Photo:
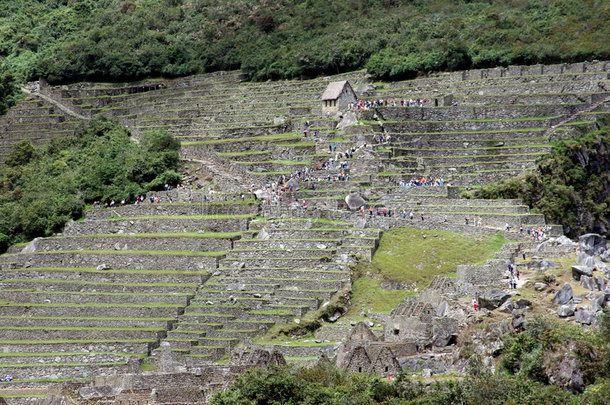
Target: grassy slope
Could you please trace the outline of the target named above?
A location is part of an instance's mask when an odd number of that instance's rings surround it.
[[[385,233],[381,239],[379,247],[371,263],[362,263],[357,267],[354,277],[352,304],[347,317],[355,316],[364,308],[372,308],[373,312],[388,313],[412,291],[406,290],[387,290],[380,287],[381,281],[388,280],[409,284],[416,284],[419,291],[426,287],[435,275],[453,275],[458,264],[481,263],[490,258],[507,241],[500,235],[490,237],[441,231],[431,231],[407,228],[398,228]]]

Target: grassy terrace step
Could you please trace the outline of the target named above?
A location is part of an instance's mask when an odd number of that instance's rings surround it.
[[[265,240],[251,239],[244,239],[233,242],[235,249],[264,249],[276,247],[283,249],[294,249],[299,248],[303,249],[320,248],[324,249],[327,248],[334,248],[340,243],[340,239],[325,239],[322,238],[318,239],[269,239]]]
[[[63,317],[55,316],[0,315],[0,324],[4,325],[21,326],[37,326],[41,327],[48,326],[94,327],[102,327],[110,324],[115,327],[143,327],[166,328],[172,323],[176,321],[175,317],[150,317],[146,318],[112,317],[89,317],[67,316]]]
[[[226,266],[241,267],[244,265],[248,268],[263,268],[281,266],[286,266],[299,267],[304,266],[312,268],[317,268],[326,266],[332,263],[332,258],[328,256],[321,256],[317,257],[250,257],[246,258],[240,257],[228,257],[221,261],[221,265]]]
[[[227,255],[227,260],[234,260],[237,258],[260,258],[264,257],[273,258],[320,258],[326,256],[330,256],[336,253],[336,249],[330,248],[289,248],[277,247],[275,248],[258,248],[254,249],[236,248],[232,249]]]
[[[431,131],[410,132],[392,131],[384,132],[376,131],[372,132],[376,135],[383,134],[391,135],[391,141],[406,141],[422,137],[426,140],[438,139],[447,140],[461,140],[466,141],[471,140],[497,138],[528,138],[534,136],[540,137],[545,132],[547,128],[543,126],[533,127],[513,129],[507,129],[485,130],[479,129],[471,130]],[[346,137],[351,136],[347,133]]]
[[[121,234],[91,235],[60,237],[56,237],[36,240],[34,244],[36,251],[77,250],[96,250],[127,249],[135,251],[142,251],[149,248],[152,244],[160,250],[173,251],[225,251],[231,248],[233,238],[229,237],[224,237],[216,238],[211,235],[203,236],[189,236],[178,233],[165,236],[153,236],[146,234],[139,234],[127,235]]]
[[[466,78],[462,80],[451,82],[452,87],[471,87],[477,85],[483,86],[495,83],[500,83],[510,85],[521,83],[527,84],[540,82],[543,83],[548,82],[582,80],[598,80],[608,73],[600,70],[588,72],[568,73],[570,72],[558,73],[534,74],[515,75],[507,73],[500,77],[474,78]],[[423,77],[411,80],[406,80],[394,82],[378,82],[378,87],[385,92],[389,90],[401,90],[399,89],[411,90],[415,88],[437,87],[442,79],[444,84],[449,78],[449,75],[443,75],[439,77]],[[456,72],[460,74],[464,72]],[[474,73],[478,72],[475,69]]]
[[[473,205],[453,205],[451,204],[439,205],[421,204],[413,203],[389,202],[385,204],[395,210],[408,210],[412,209],[417,211],[430,212],[450,212],[454,211],[462,213],[467,212],[488,212],[500,214],[529,214],[529,207],[524,205],[507,206],[505,205],[494,206],[490,205],[483,205],[479,206]]]
[[[202,215],[180,216],[153,216],[131,217],[119,217],[111,220],[74,222],[69,225],[64,231],[64,235],[86,235],[120,233],[174,233],[178,231],[193,232],[198,232],[204,228],[209,231],[216,232],[236,232],[246,230],[248,220],[254,216],[253,214],[231,215],[228,214],[224,215]]]
[[[128,205],[109,208],[90,208],[86,210],[87,219],[101,219],[111,217],[118,217],[122,216],[129,217],[154,216],[161,216],[165,215],[174,216],[209,215],[243,215],[244,219],[249,217],[245,214],[255,214],[258,210],[259,204],[252,199],[229,201],[207,202],[202,204],[201,199],[197,199],[197,203],[182,202],[176,201],[172,202],[146,203],[135,205]],[[165,196],[174,194],[167,193],[160,196]],[[195,196],[201,193],[190,193]],[[189,194],[187,191],[182,194]]]
[[[0,326],[0,331],[2,338],[0,342],[17,341],[26,338],[30,341],[35,341],[43,343],[49,341],[73,340],[114,339],[155,339],[165,334],[165,329],[161,328],[118,328],[102,327],[96,328],[74,327],[24,327]]]
[[[164,293],[132,292],[92,292],[70,291],[35,291],[28,289],[5,289],[0,292],[0,298],[12,302],[45,303],[51,302],[72,303],[80,303],[84,304],[89,303],[109,303],[113,304],[118,303],[129,303],[133,304],[154,303],[162,303],[180,305],[184,306],[188,304],[190,298],[194,296],[194,290],[191,292],[168,292]]]
[[[254,289],[296,287],[304,289],[309,289],[318,288],[321,286],[325,289],[334,290],[339,289],[344,281],[339,279],[335,280],[303,278],[287,278],[255,277],[251,278],[233,277],[224,277],[220,276],[209,280],[205,285],[211,288],[228,290],[229,289],[235,290],[237,288]]]
[[[240,339],[236,338],[228,337],[207,337],[203,338],[200,338],[198,342],[200,346],[221,346],[226,350],[230,350],[234,347],[239,343]]]
[[[41,267],[60,264],[67,267],[83,267],[94,266],[105,263],[112,268],[129,266],[134,269],[151,268],[157,267],[170,269],[174,267],[179,267],[186,270],[198,271],[206,268],[211,269],[217,267],[217,261],[224,256],[225,251],[211,252],[165,251],[140,251],[118,250],[74,250],[76,251],[44,252],[14,255],[19,262]]]
[[[95,364],[85,363],[66,363],[44,364],[28,364],[8,365],[0,364],[0,373],[4,375],[9,375],[26,376],[23,380],[44,378],[49,375],[60,375],[67,378],[70,377],[75,378],[92,377],[100,372],[99,368],[108,368],[108,372],[120,374],[127,373],[128,369],[126,362],[110,362],[106,363]]]
[[[144,281],[140,283],[102,282],[81,280],[43,279],[15,278],[9,278],[5,279],[0,279],[0,287],[11,289],[44,289],[44,291],[75,291],[86,292],[85,289],[93,289],[97,292],[117,292],[130,293],[135,292],[158,293],[162,294],[167,293],[191,293],[200,285],[197,283],[162,283],[148,282]]]
[[[13,353],[0,353],[0,367],[8,365],[22,365],[26,366],[33,363],[41,365],[45,365],[61,363],[84,363],[85,361],[89,364],[120,362],[124,362],[128,356],[137,356],[141,358],[145,356],[144,354],[125,353],[119,352],[97,352],[81,351],[79,352],[35,352]]]
[[[144,279],[150,282],[157,283],[193,283],[200,284],[208,278],[209,274],[206,270],[196,271],[163,270],[157,269],[138,270],[122,269],[100,270],[93,268],[74,267],[72,268],[48,267],[30,267],[28,268],[6,269],[2,270],[3,276],[13,278],[44,279],[48,278],[66,280],[80,280],[125,283],[139,283]]]
[[[287,133],[267,135],[237,138],[219,139],[214,139],[202,141],[184,141],[180,144],[184,147],[192,146],[197,145],[214,145],[230,143],[251,142],[272,142],[279,141],[294,140],[298,141],[302,139],[302,134],[295,132],[291,132]]]
[[[94,317],[105,316],[112,314],[123,317],[177,317],[178,313],[183,310],[184,305],[178,304],[170,304],[163,302],[131,303],[51,303],[21,302],[2,302],[0,306],[0,315],[7,316],[58,316],[81,317]]]
[[[153,346],[157,344],[157,340],[152,338],[146,339],[127,339],[121,338],[119,339],[70,339],[48,340],[44,341],[38,340],[24,340],[24,339],[10,340],[0,339],[0,347],[7,353],[28,353],[51,352],[79,352],[85,350],[101,352],[117,352],[139,354],[147,354]]]
[[[349,278],[349,271],[345,270],[322,270],[318,269],[297,267],[298,268],[284,267],[247,268],[237,268],[223,267],[219,269],[223,277],[250,278],[263,278],[267,277],[272,278],[283,278],[290,279],[309,278],[315,280],[321,279],[324,280],[341,280]],[[337,266],[332,267],[337,269]]]

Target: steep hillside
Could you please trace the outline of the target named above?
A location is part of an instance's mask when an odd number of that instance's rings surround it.
[[[320,0],[296,1],[290,0],[260,1],[244,0],[193,2],[181,0],[105,0],[37,1],[17,0],[4,3],[0,11],[0,57],[6,66],[22,80],[43,76],[54,82],[72,82],[80,80],[121,80],[160,76],[180,76],[224,69],[242,68],[251,78],[256,80],[317,76],[321,74],[334,74],[367,66],[372,75],[393,78],[412,76],[419,72],[489,67],[498,65],[567,62],[610,57],[608,20],[610,11],[607,1],[581,0],[576,7],[571,1],[516,0],[497,2],[455,0],[400,1],[382,0],[329,2]]]
[[[565,282],[571,277],[569,259],[553,272],[538,271],[540,251],[535,241],[561,235],[563,227],[548,223],[543,214],[531,212],[521,199],[460,198],[463,189],[531,172],[553,148],[552,138],[571,138],[583,128],[595,128],[610,112],[609,63],[602,60],[568,64],[520,66],[440,73],[398,82],[373,82],[363,71],[307,80],[252,82],[240,71],[210,73],[178,79],[152,79],[127,83],[29,84],[30,94],[0,119],[6,187],[14,199],[30,190],[16,187],[26,172],[34,179],[45,180],[34,208],[50,208],[44,197],[53,185],[46,172],[68,173],[65,166],[80,158],[85,167],[71,175],[79,182],[56,181],[58,187],[70,186],[71,201],[102,200],[103,204],[86,209],[84,219],[68,223],[59,234],[55,226],[44,228],[46,237],[13,246],[0,259],[0,304],[2,360],[0,374],[17,378],[0,386],[0,394],[16,405],[37,397],[71,397],[98,403],[136,401],[155,403],[203,403],[251,366],[286,362],[308,366],[325,357],[353,373],[369,371],[393,378],[403,370],[466,373],[470,346],[481,346],[481,360],[492,366],[500,335],[519,332],[533,311],[556,314],[551,297],[557,286],[547,284],[543,293],[531,287],[532,281]],[[150,192],[136,204],[129,200],[148,187],[165,185],[154,170],[160,161],[175,162],[177,142],[168,136],[151,149],[150,131],[180,139],[179,159],[184,176],[179,186]],[[348,81],[354,86],[362,104],[327,113],[320,97],[330,83]],[[606,302],[606,294],[587,294],[584,285],[575,287],[582,316],[567,315],[572,322],[591,324]],[[515,285],[534,300],[511,298],[507,288],[511,267],[518,266],[522,276]],[[607,274],[581,279],[598,292],[605,288]],[[470,330],[495,340],[489,344],[467,339]],[[497,377],[519,390],[536,386]],[[529,369],[527,360],[537,351],[510,370],[516,374]],[[561,254],[572,255],[574,248],[546,244]],[[125,198],[125,204],[109,204],[112,198]],[[82,155],[63,146],[86,148]],[[501,300],[512,305],[495,312]],[[129,131],[137,143],[124,142]],[[9,219],[2,222],[6,228],[18,223]],[[31,165],[40,155],[44,165]],[[484,311],[472,308],[479,299]],[[406,226],[414,230],[386,232]]]

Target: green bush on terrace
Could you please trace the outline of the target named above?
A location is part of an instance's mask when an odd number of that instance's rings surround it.
[[[536,171],[519,178],[512,178],[482,187],[471,194],[476,198],[521,198],[530,207],[544,214],[548,223],[557,223],[563,225],[566,236],[575,237],[587,232],[606,233],[610,224],[610,176],[610,125],[602,123],[601,129],[586,134],[579,138],[558,142],[550,155],[541,159]]]
[[[180,142],[163,130],[145,133],[138,145],[131,138],[124,126],[101,117],[97,117],[75,131],[74,135],[62,138],[55,138],[46,145],[36,149],[28,140],[15,145],[5,164],[0,167],[0,248],[6,248],[6,244],[21,242],[39,236],[48,236],[62,228],[66,221],[82,216],[85,204],[98,200],[103,202],[127,200],[134,201],[136,197],[152,189],[161,189],[166,183],[174,184],[181,180],[176,172]]]

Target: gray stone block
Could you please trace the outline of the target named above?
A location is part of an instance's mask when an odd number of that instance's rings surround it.
[[[575,281],[580,281],[581,277],[584,276],[592,277],[593,275],[593,269],[590,267],[582,265],[576,265],[572,266],[572,275]]]
[[[574,315],[575,311],[575,306],[573,305],[562,305],[558,308],[557,313],[558,317],[569,317]]]
[[[567,283],[563,285],[563,287],[558,291],[557,291],[553,299],[554,304],[562,305],[567,304],[573,297],[573,291],[571,285]]]

